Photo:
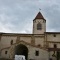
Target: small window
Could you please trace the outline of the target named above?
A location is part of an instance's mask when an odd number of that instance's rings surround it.
[[[55,37],[56,37],[56,34],[52,35]]]
[[[5,51],[5,54],[7,54],[7,51]]]
[[[36,46],[41,47],[41,45],[39,44]]]
[[[42,26],[39,22],[37,25],[37,30],[41,30],[42,28]]]
[[[11,40],[10,44],[11,42],[11,46],[13,44],[13,40]]]
[[[57,46],[58,45],[54,44],[54,48],[57,48]]]
[[[37,56],[39,56],[39,51],[36,51],[35,54]]]

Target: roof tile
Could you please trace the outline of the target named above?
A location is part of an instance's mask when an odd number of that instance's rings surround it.
[[[39,12],[35,18],[34,20],[37,19],[44,19],[43,15]]]

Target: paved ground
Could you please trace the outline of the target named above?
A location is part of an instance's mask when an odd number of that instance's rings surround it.
[[[0,60],[15,60],[13,59],[8,59],[0,58]]]

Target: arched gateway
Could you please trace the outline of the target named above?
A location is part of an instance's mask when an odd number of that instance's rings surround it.
[[[15,49],[15,55],[24,55],[26,60],[28,59],[28,49],[25,45],[21,44],[20,44],[16,46]]]

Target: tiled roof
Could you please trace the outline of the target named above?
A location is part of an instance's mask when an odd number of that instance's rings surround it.
[[[43,15],[39,12],[35,18],[34,20],[37,19],[44,19]]]

